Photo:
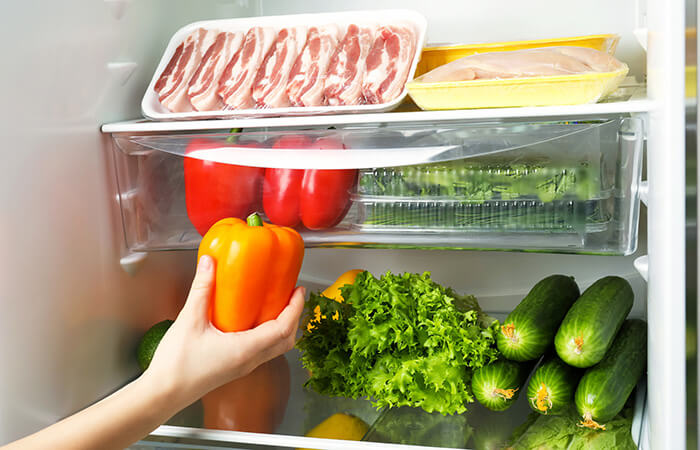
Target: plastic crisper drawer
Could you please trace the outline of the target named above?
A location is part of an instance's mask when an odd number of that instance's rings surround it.
[[[267,215],[263,191],[275,197],[274,184],[267,184],[271,169],[332,170],[355,171],[344,194],[335,193],[325,201],[315,201],[316,212],[334,209],[342,215],[332,222],[312,229],[304,219],[296,225],[307,247],[429,248],[507,250],[627,255],[636,249],[643,133],[640,119],[619,117],[583,121],[396,124],[384,126],[368,125],[322,130],[295,129],[273,130],[249,129],[232,133],[113,134],[113,144],[118,193],[126,244],[131,251],[195,249],[206,229],[197,219],[219,220],[220,210],[239,211],[242,219],[251,211],[258,211],[266,221],[277,223],[274,216]],[[219,178],[189,178],[201,181],[195,189],[188,189],[187,162],[201,160],[207,164],[245,166],[241,169],[217,171]],[[243,200],[230,189],[232,185],[245,186],[246,208],[235,207]],[[288,198],[290,205],[278,204],[284,210],[295,210],[298,199]],[[346,206],[337,204],[338,196],[346,198]]]

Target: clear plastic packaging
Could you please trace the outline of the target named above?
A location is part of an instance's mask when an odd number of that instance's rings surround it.
[[[265,214],[263,219],[277,223],[278,216],[265,205],[265,190],[274,196],[276,187],[261,180],[262,175],[280,170],[329,171],[354,175],[343,192],[335,192],[331,199],[343,199],[343,204],[330,200],[317,201],[313,213],[325,213],[334,208],[338,214],[317,228],[304,218],[296,223],[307,247],[434,248],[518,250],[579,253],[628,254],[636,249],[643,134],[639,118],[613,118],[583,121],[561,122],[452,123],[352,127],[327,130],[247,131],[236,133],[145,135],[113,134],[117,181],[127,247],[133,251],[146,251],[196,248],[206,227],[200,220],[217,220],[221,214],[245,215],[249,209]],[[198,189],[188,190],[188,163],[199,166],[234,167],[220,172],[226,180],[203,176]],[[222,189],[244,189],[249,202],[240,206],[241,195],[221,196]],[[294,211],[296,206],[282,199],[276,212]],[[320,141],[334,145],[319,146]]]
[[[287,27],[308,27],[330,25],[336,25],[343,31],[351,24],[363,26],[404,25],[411,27],[414,31],[415,43],[409,63],[408,80],[412,79],[425,41],[427,22],[423,15],[411,10],[397,9],[395,10],[360,11],[270,16],[202,21],[189,24],[181,28],[172,36],[140,104],[145,117],[155,120],[182,120],[220,118],[282,116],[374,112],[388,111],[398,106],[406,96],[407,90],[404,84],[399,95],[387,102],[374,104],[342,105],[338,106],[295,106],[268,108],[254,108],[208,111],[171,112],[161,104],[158,93],[153,89],[182,42],[193,32],[198,29],[215,30],[222,32],[245,32],[254,27],[270,28],[275,30],[275,36],[280,29]]]
[[[591,103],[599,100],[616,89],[627,74],[629,68],[610,55],[590,48],[562,46],[475,54],[456,60],[429,72],[408,83],[409,93],[414,101],[423,109],[450,109],[492,107],[534,106]]]
[[[509,51],[533,48],[560,46],[571,46],[592,48],[613,55],[621,36],[614,34],[602,34],[600,35],[593,35],[533,40],[485,43],[481,44],[446,45],[429,45],[423,49],[420,61],[416,70],[416,78],[438,67],[464,57],[479,53]]]
[[[355,201],[359,203],[359,226],[363,228],[400,228],[426,230],[517,230],[522,231],[545,230],[555,232],[590,229],[599,231],[607,226],[611,218],[603,203],[612,196],[611,188],[601,183],[600,161],[585,153],[568,161],[558,161],[542,156],[529,156],[520,152],[510,152],[504,157],[479,157],[443,164],[362,170]]]

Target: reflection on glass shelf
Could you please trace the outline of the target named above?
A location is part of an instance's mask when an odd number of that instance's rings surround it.
[[[467,405],[468,410],[464,414],[447,416],[407,407],[378,410],[366,399],[352,399],[323,396],[302,387],[309,375],[301,365],[298,352],[295,350],[263,366],[247,377],[226,385],[180,412],[140,444],[164,448],[270,448],[364,449],[366,443],[380,443],[389,444],[388,448],[401,448],[406,445],[435,448],[466,448],[478,450],[500,449],[515,436],[521,436],[517,442],[532,442],[549,437],[565,441],[575,439],[601,440],[600,432],[579,430],[574,417],[568,419],[562,416],[541,416],[532,412],[528,405],[528,399],[523,394],[507,411],[495,412],[488,410],[476,402]],[[370,426],[361,441],[339,441],[332,439],[315,439],[303,437],[321,422],[338,413],[352,416]],[[643,426],[645,390],[643,381],[636,393],[631,396],[627,409],[623,411],[624,421],[616,420],[616,441],[631,444],[630,438],[637,442]],[[340,422],[339,436],[352,436],[352,423]],[[623,437],[617,426],[622,422],[631,435]],[[614,438],[610,432],[606,439]]]

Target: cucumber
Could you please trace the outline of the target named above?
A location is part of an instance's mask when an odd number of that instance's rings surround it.
[[[555,353],[545,358],[535,371],[528,384],[527,395],[530,407],[534,411],[544,415],[557,415],[569,410],[573,404],[574,394],[581,375],[581,371],[564,363]]]
[[[598,363],[604,356],[610,347],[622,323],[631,310],[634,298],[631,286],[625,279],[614,276],[608,276],[597,281],[587,289],[568,311],[557,332],[554,341],[557,354],[566,363],[575,367],[586,368]]]
[[[491,410],[496,411],[502,411],[508,409],[515,401],[533,366],[530,362],[522,363],[501,359],[480,368],[474,371],[471,384],[473,393],[475,397],[482,405]]]
[[[613,419],[623,408],[632,391],[639,381],[645,370],[646,364],[646,352],[647,326],[644,320],[632,319],[624,322],[613,344],[601,362],[585,372],[579,384],[575,394],[575,400],[576,408],[582,419],[580,426],[597,429],[605,429],[605,425],[600,423]]]
[[[538,282],[521,302],[507,317],[496,336],[497,345],[500,352],[508,359],[516,361],[525,361],[537,359],[550,347],[557,330],[569,309],[580,295],[579,288],[572,277],[561,275],[552,275]]]

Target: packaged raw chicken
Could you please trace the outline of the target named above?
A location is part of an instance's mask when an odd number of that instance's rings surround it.
[[[423,109],[448,109],[490,107],[536,106],[589,103],[595,102],[616,89],[627,74],[628,67],[609,54],[591,48],[560,46],[511,51],[474,54],[436,68],[408,83],[409,93],[415,102]]]
[[[565,75],[580,74],[594,72],[611,72],[620,68],[624,65],[611,55],[593,49],[580,47],[549,47],[502,52],[495,52],[471,55],[439,67],[425,74],[415,81],[427,83],[449,81],[463,81],[479,79],[497,79]]]

